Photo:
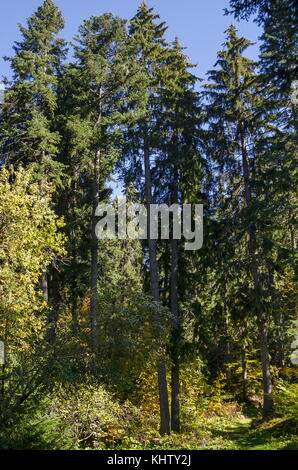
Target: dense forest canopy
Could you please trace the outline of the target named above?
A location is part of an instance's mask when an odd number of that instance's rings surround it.
[[[297,198],[296,172],[297,142],[297,3],[290,0],[230,0],[231,26],[223,33],[224,41],[204,81],[195,76],[194,68],[178,38],[167,39],[167,24],[143,1],[132,19],[123,19],[109,13],[85,19],[71,45],[63,39],[64,18],[53,0],[46,0],[20,29],[21,39],[15,43],[13,56],[8,58],[13,77],[4,80],[5,92],[0,105],[0,341],[5,351],[0,372],[0,449],[50,449],[243,448],[241,441],[221,441],[213,436],[214,429],[224,433],[229,424],[245,426],[246,433],[265,444],[263,433],[267,433],[274,448],[297,448],[298,413],[297,356],[298,352],[296,255],[298,244],[296,230]],[[170,218],[169,239],[157,237],[97,239],[98,204],[118,205],[108,184],[116,177],[121,183],[127,203],[143,208],[149,231],[153,223],[149,213],[153,204],[203,205],[204,240],[201,249],[185,249],[185,238],[174,237],[174,221]],[[233,18],[257,22],[262,28],[259,61],[250,60],[246,54],[253,43],[234,27]]]

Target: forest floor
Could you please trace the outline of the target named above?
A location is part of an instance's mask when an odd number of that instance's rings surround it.
[[[253,425],[252,418],[245,417],[234,420],[224,420],[220,423],[210,422],[209,428],[211,432],[210,438],[196,448],[198,449],[239,450],[298,450],[298,437],[290,432],[286,433],[283,427],[288,422],[278,419],[256,426]]]
[[[188,450],[298,450],[298,439],[297,426],[290,420],[286,418],[275,418],[267,422],[262,423],[258,411],[249,410],[241,416],[213,417],[201,419],[193,429],[181,434],[155,438],[144,439],[140,446],[140,441],[130,438],[130,442],[119,448],[134,449],[150,449],[177,450],[181,449]]]

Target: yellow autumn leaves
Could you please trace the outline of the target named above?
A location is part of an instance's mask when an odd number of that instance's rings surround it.
[[[36,333],[44,327],[44,316],[39,313],[44,309],[44,304],[39,287],[39,280],[42,273],[53,260],[65,254],[64,243],[64,236],[60,230],[63,226],[63,221],[57,217],[51,207],[52,186],[44,182],[41,191],[40,184],[33,181],[32,171],[21,168],[15,170],[5,167],[0,170],[0,338],[7,342],[17,338],[19,344],[26,341],[27,336]]]

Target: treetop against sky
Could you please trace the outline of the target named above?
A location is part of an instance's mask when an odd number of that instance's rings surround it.
[[[186,52],[189,56],[192,63],[198,64],[196,74],[203,78],[206,72],[215,64],[216,54],[224,40],[224,32],[233,21],[240,30],[241,34],[256,43],[261,29],[251,21],[238,23],[230,16],[224,16],[223,8],[228,7],[228,0],[214,0],[210,1],[202,0],[189,0],[185,3],[177,0],[156,0],[147,2],[149,7],[153,6],[161,17],[168,24],[167,38],[172,39],[178,35],[183,46],[187,47]],[[133,17],[141,0],[88,0],[83,2],[76,0],[57,0],[56,3],[65,18],[65,28],[62,35],[69,41],[76,35],[79,25],[86,19],[92,15],[100,15],[109,11],[115,14],[128,19]],[[14,41],[20,38],[18,23],[24,24],[42,2],[42,0],[13,0],[5,2],[1,5],[0,28],[0,75],[11,77],[9,63],[4,61],[3,56],[10,56],[14,53],[12,48]],[[258,53],[258,45],[257,43],[246,53],[251,58],[256,60]]]

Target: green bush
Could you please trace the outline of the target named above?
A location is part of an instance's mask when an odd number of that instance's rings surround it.
[[[75,444],[70,427],[60,416],[51,411],[51,401],[49,397],[37,402],[30,400],[22,410],[18,418],[10,421],[6,421],[6,425],[1,425],[0,438],[0,449],[3,450],[65,450],[73,448]]]
[[[119,444],[125,436],[131,434],[133,428],[137,426],[140,419],[139,412],[128,402],[121,404],[107,391],[100,385],[93,385],[83,384],[79,385],[57,386],[54,390],[51,407],[51,413],[60,417],[67,427],[71,429],[71,434],[76,448],[103,449]]]
[[[281,416],[286,417],[290,419],[294,422],[297,427],[298,425],[298,383],[286,383],[281,380],[278,386],[274,395],[276,413]]]

